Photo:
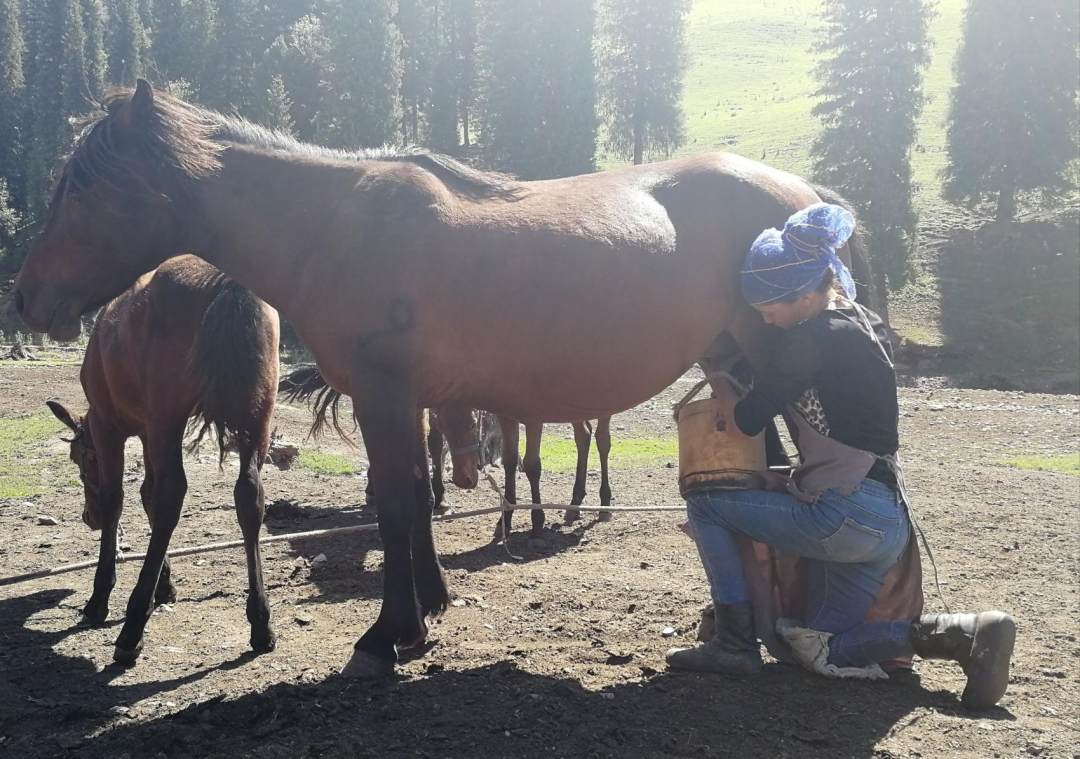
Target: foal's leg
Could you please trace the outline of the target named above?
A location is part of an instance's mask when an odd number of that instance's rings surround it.
[[[251,627],[250,644],[253,651],[260,653],[272,651],[276,645],[276,637],[271,626],[271,613],[266,595],[263,576],[260,547],[258,542],[265,511],[264,491],[261,481],[261,470],[269,440],[269,417],[264,422],[256,425],[257,430],[242,431],[236,436],[240,461],[239,473],[234,488],[234,499],[237,515],[244,541],[249,586],[246,608],[246,615]]]
[[[502,463],[504,470],[504,491],[503,496],[509,504],[516,504],[516,477],[519,460],[519,422],[498,415],[498,421],[502,435]],[[496,525],[494,539],[497,541],[510,536],[513,511],[504,511]]]
[[[609,506],[611,502],[611,491],[608,476],[609,469],[608,463],[611,446],[610,426],[611,416],[598,419],[595,438],[600,460],[601,474],[601,483],[599,491],[601,506]],[[613,514],[609,511],[599,511],[599,521],[610,521]]]
[[[583,503],[586,492],[586,485],[588,458],[592,435],[590,426],[588,422],[576,422],[572,424],[577,457],[574,482],[571,501],[571,505],[577,506]],[[565,511],[565,523],[570,524],[580,519],[580,511],[575,509]]]
[[[152,528],[153,522],[152,497],[154,479],[152,466],[147,451],[145,439],[143,439],[144,465],[145,476],[140,489],[140,496],[144,511]],[[171,577],[171,566],[167,556],[163,564],[154,599],[155,606],[168,603],[170,604],[176,601],[176,589]]]
[[[543,431],[543,424],[539,423],[526,424],[526,449],[522,465],[530,484],[532,503],[538,504],[542,502],[540,492],[540,480],[542,471],[540,453],[541,440]],[[532,524],[530,538],[542,538],[545,519],[544,511],[540,509],[534,509],[530,512]]]
[[[122,664],[134,664],[142,650],[144,629],[153,607],[152,603],[171,536],[178,522],[187,484],[182,462],[182,441],[186,420],[178,424],[150,426],[147,441],[148,455],[154,472],[151,536],[146,558],[128,603],[125,622],[117,639],[113,659]]]
[[[384,549],[384,590],[382,607],[378,618],[357,642],[353,655],[343,671],[345,676],[370,677],[392,674],[397,658],[397,645],[413,645],[426,637],[426,626],[421,616],[414,583],[412,548],[412,530],[417,508],[415,478],[413,474],[416,458],[416,397],[408,377],[360,363],[354,374],[354,407],[371,465],[378,508],[379,531]]]
[[[434,493],[434,477],[425,477],[418,485],[411,539],[413,568],[417,596],[423,618],[440,616],[448,607],[450,600],[443,572],[434,543],[432,517],[436,501]],[[422,416],[418,416],[415,448],[417,465],[424,474],[429,473],[428,449],[425,442],[429,444],[433,436],[438,436],[441,448],[442,436],[432,424],[426,442],[424,438]],[[441,473],[437,458],[432,455],[436,471]]]
[[[433,423],[429,428],[426,442],[431,462],[431,484],[434,501],[434,513],[445,513],[444,500],[445,493],[444,476],[445,456],[446,450],[442,434]]]
[[[118,530],[123,503],[124,436],[118,432],[105,428],[105,424],[95,420],[91,426],[98,467],[98,484],[97,503],[102,532],[99,547],[99,556],[94,578],[92,595],[81,612],[85,622],[95,626],[103,625],[107,619],[109,599],[116,580],[115,571]]]

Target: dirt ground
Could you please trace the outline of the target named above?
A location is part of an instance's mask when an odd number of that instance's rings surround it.
[[[1009,691],[998,708],[972,715],[958,705],[963,674],[949,663],[919,663],[918,674],[880,683],[835,683],[774,662],[757,678],[739,680],[665,672],[663,651],[691,639],[707,585],[691,542],[677,530],[678,513],[622,514],[612,522],[551,529],[543,547],[525,543],[523,513],[511,549],[491,545],[492,517],[462,520],[435,528],[456,603],[432,630],[430,648],[401,666],[398,678],[376,683],[344,681],[335,674],[380,606],[381,556],[377,535],[276,543],[265,548],[265,573],[280,643],[273,653],[253,658],[247,650],[246,583],[242,549],[175,560],[179,600],[154,613],[137,667],[123,670],[111,664],[112,646],[138,566],[121,564],[107,628],[80,627],[78,612],[90,593],[92,571],[67,574],[0,589],[0,755],[15,757],[359,756],[546,757],[870,756],[1075,757],[1080,746],[1077,549],[1080,478],[997,466],[1010,455],[1076,453],[1080,445],[1078,397],[948,389],[926,381],[901,391],[902,432],[913,498],[937,556],[945,596],[954,610],[999,607],[1016,615],[1020,629]],[[0,577],[96,557],[97,536],[80,522],[80,492],[66,488],[35,499],[0,501]],[[363,478],[267,469],[267,500],[287,499],[297,506],[267,518],[267,533],[285,533],[371,521],[362,507]],[[173,548],[240,537],[231,504],[235,459],[220,473],[209,451],[188,464],[189,492]],[[0,363],[1,414],[37,413],[48,396],[83,407],[76,367]],[[614,505],[678,504],[675,462],[659,461],[647,467],[613,472]],[[689,375],[647,404],[614,418],[614,436],[673,436],[669,406],[689,385]],[[133,552],[145,548],[148,532],[138,500],[139,454],[129,447],[125,540]],[[293,440],[301,440],[307,412],[287,407],[278,411],[278,428]],[[495,504],[490,492],[451,489],[447,497],[457,510]],[[566,501],[572,476],[552,472],[543,479],[547,500]],[[941,610],[927,564],[927,609]],[[54,515],[58,525],[39,525],[38,515]],[[592,473],[589,499],[594,502],[599,479]],[[327,440],[327,450],[348,450]]]

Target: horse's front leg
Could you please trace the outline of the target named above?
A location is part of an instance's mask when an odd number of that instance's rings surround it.
[[[355,375],[353,398],[355,412],[369,460],[378,508],[378,524],[384,552],[384,594],[380,614],[375,622],[356,643],[353,655],[343,670],[344,676],[373,677],[391,675],[397,662],[397,645],[412,645],[426,638],[426,627],[421,616],[414,583],[412,548],[412,531],[417,509],[415,468],[417,459],[416,398],[408,378],[396,373],[374,370],[361,366]]]
[[[104,423],[94,422],[91,427],[98,468],[97,515],[102,532],[99,547],[99,557],[95,573],[92,595],[81,612],[86,623],[95,626],[103,625],[108,617],[109,599],[116,580],[115,572],[118,532],[123,503],[124,436],[119,432],[106,428]]]
[[[611,416],[598,419],[595,438],[600,461],[601,473],[601,481],[599,492],[601,506],[610,506],[612,496],[609,481],[609,456],[611,448],[611,439],[610,430]],[[612,517],[612,512],[601,510],[598,517],[599,521],[609,521]]]
[[[146,556],[135,587],[129,599],[125,622],[117,639],[114,654],[115,662],[129,665],[134,664],[142,650],[144,628],[153,609],[153,601],[167,550],[173,532],[178,523],[187,484],[182,462],[182,441],[185,424],[151,428],[147,440],[147,451],[154,473],[152,500],[151,536]]]
[[[504,471],[504,491],[503,496],[508,503],[516,505],[516,477],[519,460],[519,425],[517,421],[498,415],[497,420],[501,430],[502,442],[501,458]],[[493,538],[496,542],[509,539],[511,531],[513,511],[508,510],[501,515],[496,525]]]
[[[540,484],[542,469],[540,450],[543,431],[543,423],[531,423],[526,425],[526,447],[524,456],[522,460],[522,467],[530,484],[532,503],[537,504],[542,503],[540,492]],[[543,529],[545,522],[545,516],[542,509],[533,509],[530,513],[532,526],[530,537],[535,540],[543,537]]]
[[[592,438],[590,424],[586,422],[576,422],[572,424],[577,458],[576,460],[575,477],[572,493],[571,506],[577,506],[583,503],[586,493],[586,485],[589,450]],[[568,509],[565,513],[565,523],[570,524],[580,519],[580,511],[576,509]]]

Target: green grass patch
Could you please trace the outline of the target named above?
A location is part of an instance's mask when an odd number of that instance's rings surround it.
[[[1080,477],[1080,453],[1072,454],[1041,456],[1024,456],[1012,458],[1002,461],[1002,465],[1025,470],[1056,472]]]
[[[325,475],[352,475],[359,474],[362,470],[356,458],[334,453],[306,449],[301,451],[298,460],[298,466],[309,471]]]
[[[0,499],[31,498],[54,489],[78,484],[76,469],[63,454],[49,452],[46,446],[64,428],[50,413],[27,416],[0,418]]]
[[[612,447],[609,457],[609,465],[611,469],[628,469],[663,462],[678,462],[678,445],[676,438],[617,438],[612,440]],[[542,441],[541,448],[542,467],[545,471],[560,472],[575,472],[577,458],[577,450],[574,440],[552,438]],[[599,460],[595,445],[591,445],[589,457],[589,469],[599,469]]]
[[[720,149],[735,152],[805,176],[810,173],[809,147],[821,124],[811,115],[817,83],[812,73],[820,55],[811,49],[820,39],[821,0],[787,0],[781,3],[733,3],[728,0],[695,0],[688,20],[687,41],[689,60],[683,99],[688,138],[682,155]],[[945,162],[945,123],[954,76],[952,66],[960,40],[965,0],[938,0],[928,32],[932,41],[931,61],[924,73],[924,90],[927,100],[918,123],[917,146],[911,155],[917,207],[923,211],[944,209],[938,174]]]

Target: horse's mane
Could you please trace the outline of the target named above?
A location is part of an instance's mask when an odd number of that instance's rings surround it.
[[[520,186],[514,179],[501,173],[478,170],[448,156],[413,147],[400,148],[391,146],[354,150],[335,149],[303,142],[281,132],[261,126],[236,115],[227,115],[189,103],[163,92],[155,91],[152,117],[148,128],[144,130],[139,158],[146,158],[183,182],[199,180],[220,169],[220,155],[229,143],[284,153],[309,161],[367,161],[406,162],[430,172],[455,191],[471,197],[515,197]],[[92,178],[118,185],[125,177],[141,184],[132,161],[126,159],[116,150],[113,132],[115,125],[110,117],[132,98],[131,90],[111,90],[95,112],[84,118],[67,174],[68,180],[76,186],[85,186]]]

